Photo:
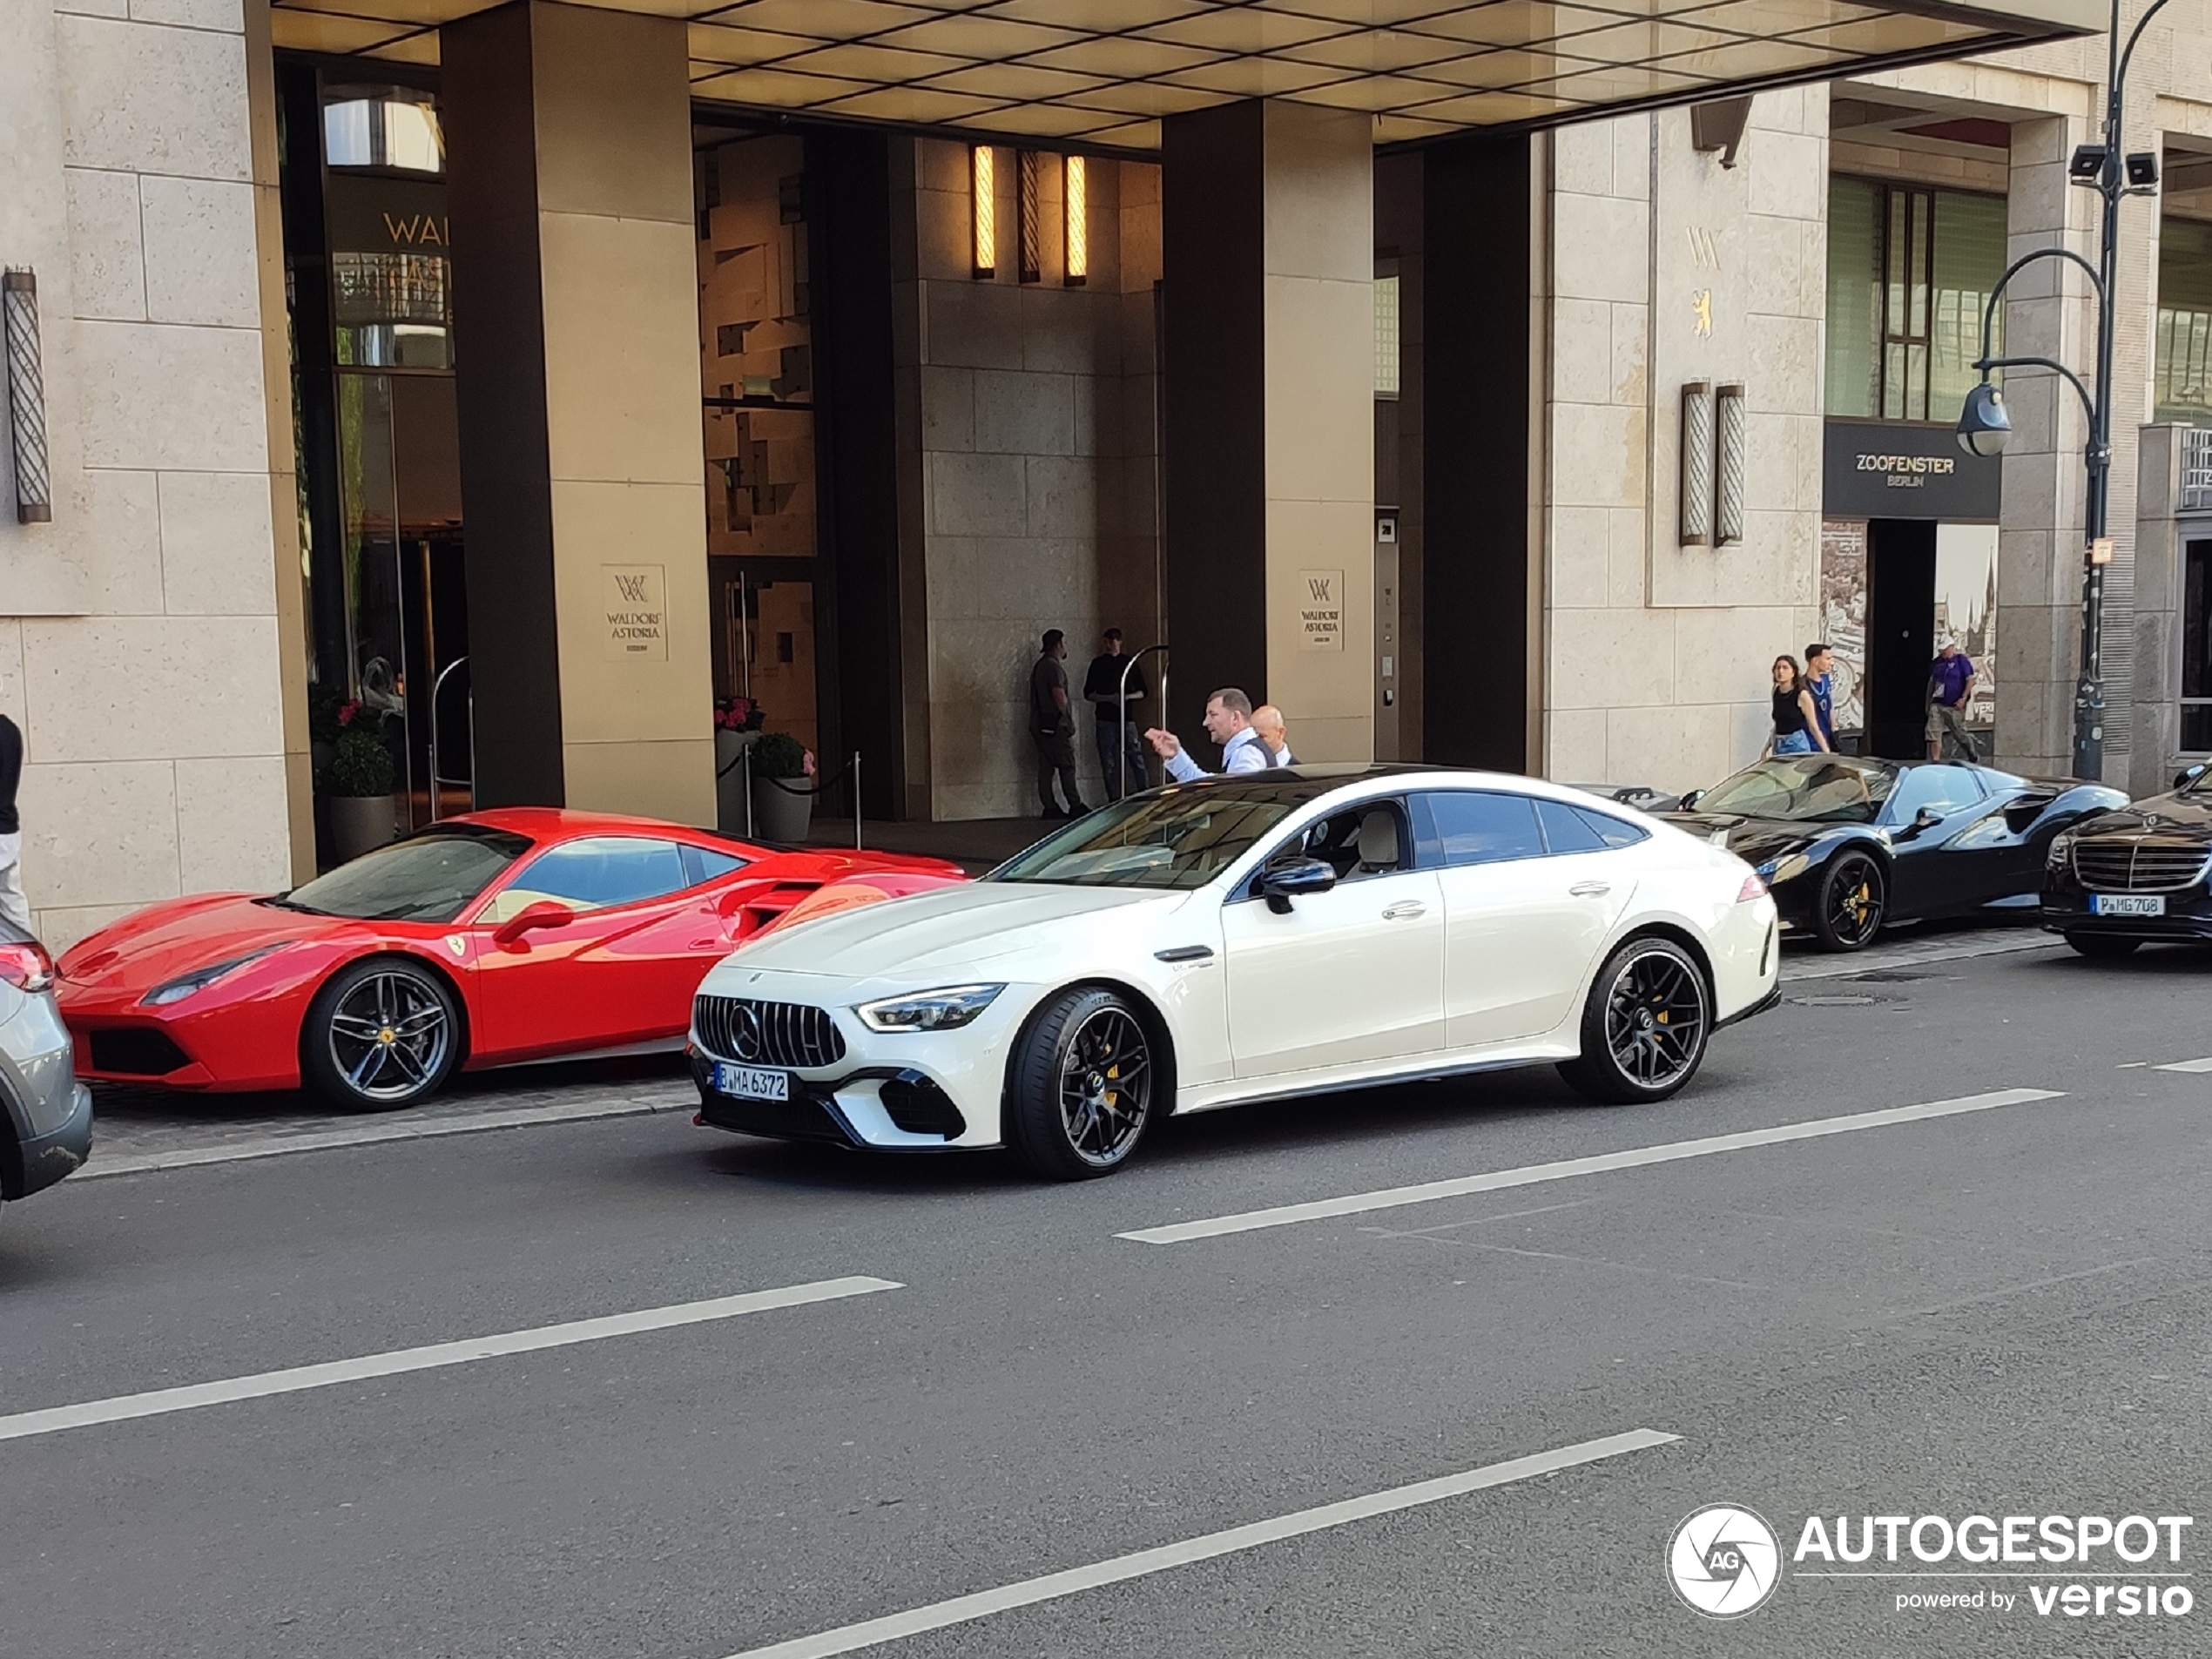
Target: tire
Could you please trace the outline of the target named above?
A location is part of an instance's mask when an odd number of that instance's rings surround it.
[[[1886,914],[1886,877],[1878,860],[1870,853],[1851,850],[1838,854],[1820,875],[1812,919],[1814,934],[1822,948],[1835,953],[1862,949],[1877,937]]]
[[[1687,949],[1663,937],[1644,936],[1628,941],[1608,958],[1594,979],[1581,1024],[1581,1055],[1557,1067],[1561,1076],[1581,1095],[1602,1103],[1637,1103],[1665,1099],[1687,1085],[1703,1062],[1713,1024],[1712,993],[1703,971]]]
[[[1078,988],[1062,993],[1044,1004],[1027,1025],[1013,1055],[1006,1108],[1006,1139],[1034,1172],[1048,1178],[1074,1180],[1103,1177],[1119,1168],[1139,1144],[1163,1096],[1165,1060],[1143,1016],[1125,999],[1104,988]]]
[[[302,1027],[302,1074],[311,1088],[341,1109],[360,1111],[398,1110],[418,1104],[440,1089],[461,1058],[462,1027],[454,995],[437,975],[398,956],[381,955],[354,962],[332,977],[315,995]]]
[[[2074,951],[2085,957],[2096,960],[2121,958],[2134,953],[2144,941],[2138,938],[2077,932],[2064,934],[2065,941]]]

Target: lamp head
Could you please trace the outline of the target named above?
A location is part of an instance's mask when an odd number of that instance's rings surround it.
[[[1973,388],[1965,401],[1956,432],[1961,449],[1973,456],[1989,457],[2001,454],[2012,433],[2012,424],[2000,392],[1986,381]]]
[[[2070,180],[2077,184],[2094,184],[2100,181],[2108,152],[2105,145],[2086,144],[2075,148],[2069,163],[2068,172]]]
[[[2160,179],[2159,157],[2152,152],[2130,153],[2124,158],[2125,173],[2129,186],[2139,191],[2148,191],[2156,188]]]

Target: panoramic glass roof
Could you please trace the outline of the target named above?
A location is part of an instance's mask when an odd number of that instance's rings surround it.
[[[1825,78],[1874,65],[1967,53],[2101,27],[2094,0],[1606,0],[1594,5],[1431,0],[608,0],[610,8],[687,18],[694,93],[744,106],[1104,148],[1157,149],[1161,116],[1261,96],[1373,113],[1379,144],[1430,139],[1469,128],[1522,126],[1782,83]],[[484,0],[275,0],[273,36],[280,47],[435,63],[437,24],[485,9]]]

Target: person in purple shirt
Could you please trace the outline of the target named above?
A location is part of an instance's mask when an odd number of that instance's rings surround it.
[[[1939,642],[1939,655],[1931,666],[1929,687],[1930,706],[1926,731],[1929,759],[1941,759],[1945,736],[1953,738],[1968,761],[1979,762],[1980,756],[1966,724],[1966,710],[1978,673],[1970,658],[1961,651],[1955,638],[1946,636]]]

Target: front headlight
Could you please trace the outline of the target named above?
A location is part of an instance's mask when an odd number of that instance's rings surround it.
[[[2071,831],[2056,835],[2049,845],[2047,856],[2047,867],[2053,868],[2063,867],[2070,859],[2077,838]]]
[[[166,981],[141,998],[143,1006],[161,1007],[171,1005],[194,995],[219,978],[284,948],[288,941],[280,941]]]
[[[1789,880],[1801,874],[1809,867],[1810,859],[1804,853],[1795,853],[1770,860],[1757,867],[1759,876],[1770,886]]]
[[[913,994],[860,1005],[854,1011],[869,1028],[881,1032],[937,1031],[956,1028],[972,1022],[1005,988],[1003,984],[968,984]]]

